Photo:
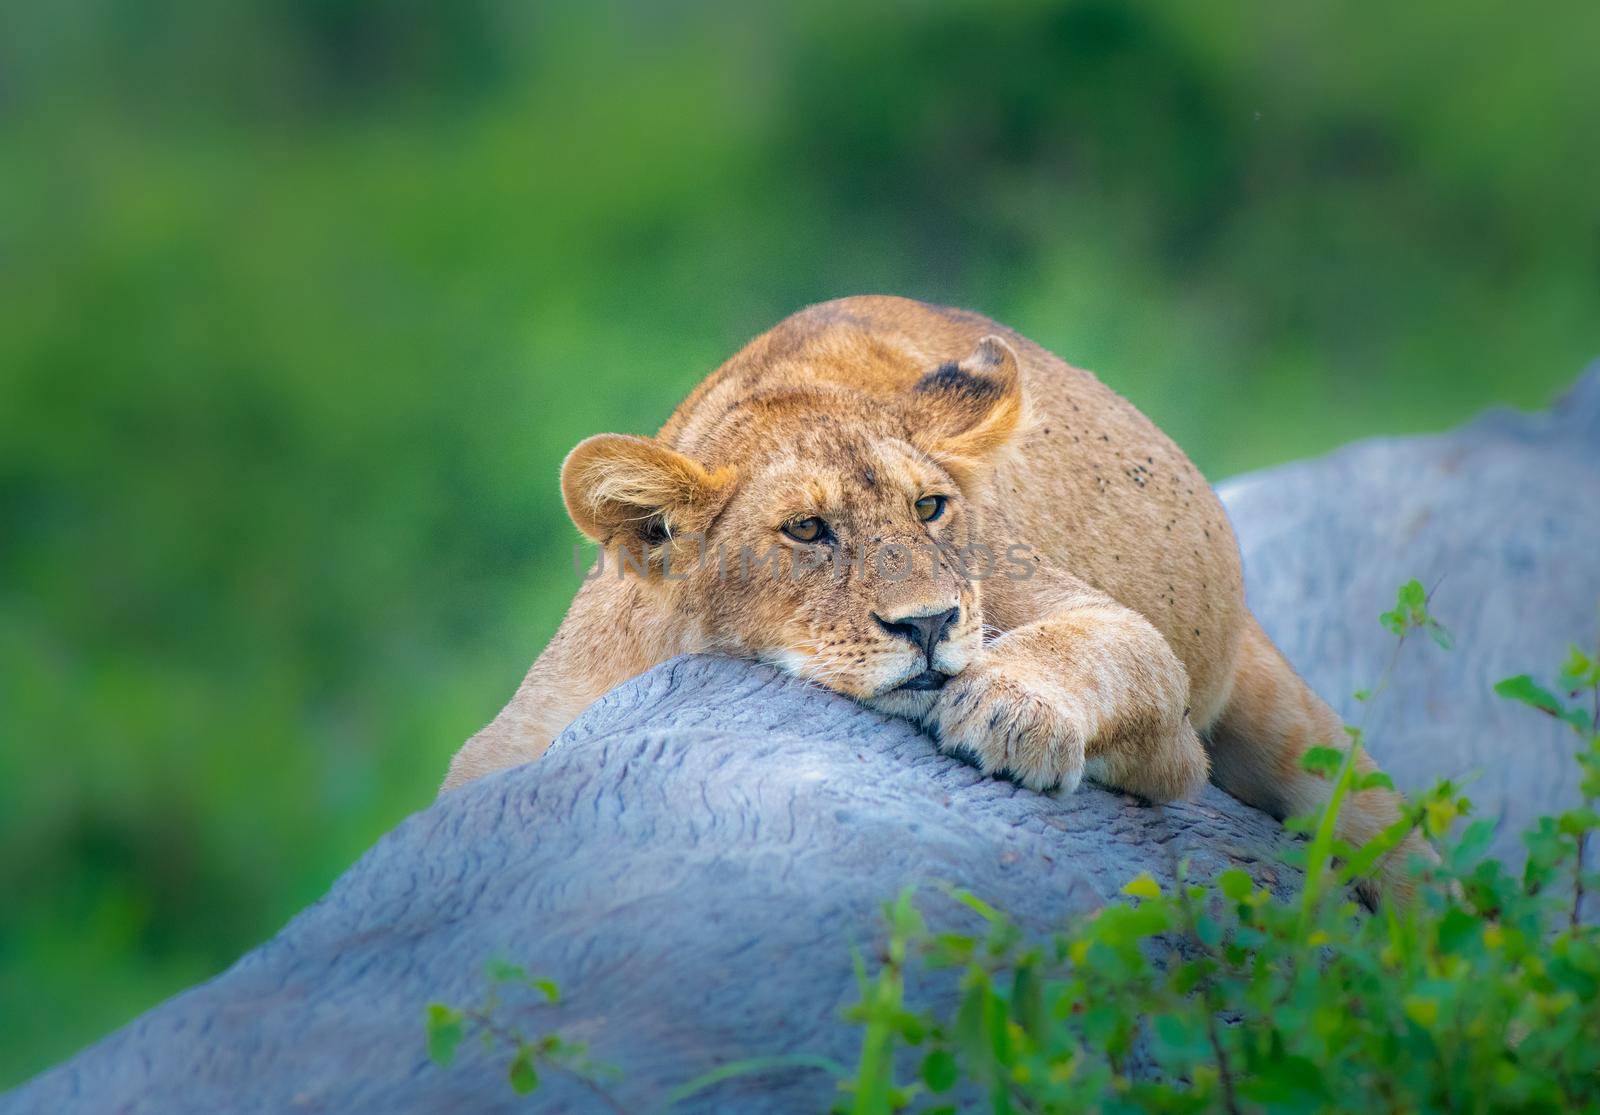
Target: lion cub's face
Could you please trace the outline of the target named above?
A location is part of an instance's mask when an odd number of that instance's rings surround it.
[[[981,648],[980,563],[970,547],[982,541],[970,493],[1019,420],[1021,405],[1014,354],[998,338],[986,338],[968,360],[931,370],[901,397],[865,399],[804,389],[763,397],[758,420],[735,410],[742,448],[721,448],[728,463],[713,468],[650,439],[601,434],[575,448],[563,468],[563,493],[578,528],[632,566],[701,646],[754,657],[887,712],[914,716],[929,706],[945,681],[963,671]]]
[[[867,436],[848,428],[786,447],[756,467],[708,533],[709,558],[687,586],[695,613],[703,617],[710,643],[750,654],[859,700],[883,699],[908,707],[928,703],[931,694],[966,667],[982,643],[978,590],[957,549],[971,542],[970,510],[954,477],[907,442]]]

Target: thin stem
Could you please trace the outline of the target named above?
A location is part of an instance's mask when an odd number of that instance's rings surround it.
[[[1570,927],[1574,932],[1579,929],[1581,922],[1581,910],[1585,897],[1584,871],[1585,867],[1585,851],[1587,843],[1587,833],[1579,833],[1577,837],[1577,847],[1575,863],[1575,880],[1573,901],[1570,916]]]
[[[1409,628],[1402,631],[1397,637],[1389,660],[1363,705],[1363,712],[1358,727],[1364,730],[1372,707],[1376,700],[1390,685],[1403,647],[1410,632]]]
[[[594,1081],[581,1073],[559,1066],[553,1066],[559,1071],[564,1071],[589,1091],[617,1115],[628,1115],[628,1113],[607,1090],[603,1088]]]
[[[579,1083],[617,1115],[630,1115],[609,1092],[580,1070],[552,1061],[547,1055],[537,1054],[537,1060],[546,1070],[564,1073]],[[477,1009],[466,1009],[462,1011],[463,1017],[473,1021],[501,1041],[517,1048],[529,1044],[520,1031],[501,1025],[485,1012]]]
[[[516,1046],[523,1045],[525,1040],[520,1032],[497,1023],[486,1009],[466,1009],[462,1011],[463,1017],[472,1021],[501,1041]]]
[[[1574,894],[1570,917],[1570,928],[1575,932],[1581,925],[1581,910],[1585,897],[1584,867],[1588,833],[1580,832],[1576,839],[1575,879]],[[1600,683],[1591,688],[1592,698],[1591,736],[1600,735]],[[1585,804],[1592,807],[1593,799],[1586,799]]]
[[[1408,625],[1399,632],[1387,663],[1363,704],[1360,718],[1340,766],[1334,777],[1329,799],[1323,806],[1308,852],[1305,885],[1302,897],[1301,937],[1305,937],[1321,895],[1321,879],[1325,866],[1330,866],[1332,858],[1329,852],[1340,807],[1354,777],[1354,765],[1363,741],[1373,705],[1391,684],[1400,656],[1411,630]],[[1431,602],[1431,589],[1424,602]]]
[[[1227,1053],[1221,1039],[1217,1018],[1221,1005],[1217,1000],[1214,978],[1212,972],[1206,972],[1202,989],[1205,1006],[1208,1039],[1217,1062],[1219,1082],[1222,1089],[1224,1105],[1230,1115],[1241,1115],[1235,1092],[1233,1073]],[[1198,935],[1198,920],[1186,883],[1186,870],[1178,871],[1177,892],[1189,937],[1210,960],[1220,968],[1224,962]]]
[[[1336,775],[1330,795],[1321,812],[1308,850],[1299,931],[1302,940],[1308,935],[1321,900],[1324,874],[1331,862],[1336,823],[1342,803],[1353,781],[1355,760],[1360,747],[1360,737],[1352,738],[1350,746]]]
[[[1032,1115],[1033,1110],[1021,1088],[1014,1080],[1005,1080],[1006,1090],[1009,1095],[1011,1103],[1015,1105],[1025,1115]]]
[[[901,1004],[903,993],[903,970],[892,944],[884,960],[884,967],[873,987],[873,1002],[866,1033],[864,1037],[858,1070],[855,1109],[860,1115],[876,1115],[890,1110],[889,1093],[893,1086],[893,1055],[894,1037],[890,1019]]]
[[[1214,1008],[1207,1009],[1207,1026],[1209,1040],[1218,1063],[1219,1079],[1223,1094],[1224,1106],[1231,1115],[1241,1115],[1235,1094],[1233,1076],[1227,1054],[1221,1041]],[[1208,1008],[1212,1006],[1208,994]]]

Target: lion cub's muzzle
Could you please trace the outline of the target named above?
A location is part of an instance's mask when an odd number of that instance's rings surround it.
[[[922,671],[899,685],[897,689],[913,691],[939,690],[952,675],[935,668],[936,651],[940,643],[945,641],[959,623],[961,611],[959,606],[949,608],[932,610],[921,609],[887,618],[875,612],[871,616],[880,629],[893,637],[905,640],[922,651],[925,667]]]

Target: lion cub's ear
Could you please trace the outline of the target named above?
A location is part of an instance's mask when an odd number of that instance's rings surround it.
[[[1011,346],[997,335],[983,336],[972,354],[958,363],[948,363],[923,376],[913,388],[912,417],[913,441],[963,480],[981,468],[987,459],[1011,439],[1023,416],[1023,399],[1017,357]]]
[[[587,438],[571,451],[562,466],[561,483],[563,498],[571,519],[583,534],[603,547],[616,544],[648,548],[662,544],[674,536],[706,530],[719,511],[732,486],[734,470],[726,468],[711,472],[690,458],[646,437],[603,434]]]

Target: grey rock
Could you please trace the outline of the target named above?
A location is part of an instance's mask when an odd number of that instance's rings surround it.
[[[707,1070],[741,1057],[803,1051],[852,1062],[859,1033],[838,1020],[855,995],[851,946],[871,952],[883,903],[908,884],[948,882],[967,886],[1041,931],[1106,902],[1139,871],[1170,879],[1177,857],[1189,857],[1198,876],[1240,863],[1269,885],[1291,881],[1274,857],[1283,839],[1272,821],[1212,789],[1197,803],[1152,808],[1092,787],[1065,799],[1035,794],[939,755],[918,731],[761,667],[712,657],[675,659],[612,692],[585,713],[539,762],[475,782],[401,824],[337,882],[329,895],[225,974],[159,1007],[1,1102],[3,1112],[374,1112],[606,1110],[575,1080],[550,1074],[533,1102],[514,1097],[505,1081],[505,1057],[486,1057],[473,1045],[448,1072],[426,1062],[422,1022],[428,1000],[467,1004],[482,996],[484,961],[501,956],[557,981],[568,994],[559,1006],[525,1014],[530,1027],[547,1023],[622,1073],[611,1089],[627,1111],[656,1111],[668,1091]],[[832,1093],[825,1073],[794,1070],[726,1082],[682,1105],[682,1111],[821,1111]],[[930,889],[927,907],[956,925],[959,907]]]
[[[1551,684],[1571,642],[1593,649],[1600,634],[1600,368],[1598,364],[1550,412],[1530,415],[1497,410],[1456,431],[1434,436],[1371,440],[1348,446],[1323,458],[1276,467],[1219,487],[1240,539],[1250,605],[1293,664],[1352,724],[1364,724],[1372,751],[1403,789],[1423,789],[1439,777],[1472,779],[1467,791],[1481,815],[1500,820],[1494,852],[1520,864],[1524,850],[1519,836],[1538,815],[1578,803],[1574,735],[1559,723],[1492,694],[1494,682],[1524,672]],[[1366,708],[1351,695],[1378,682],[1393,654],[1394,640],[1375,619],[1394,604],[1396,587],[1413,576],[1433,590],[1430,607],[1454,636],[1454,649],[1443,651],[1422,638],[1403,647],[1386,691]]]
[[[449,1071],[426,1061],[422,1020],[428,1000],[470,1004],[482,994],[484,961],[501,956],[559,982],[567,997],[543,1010],[512,998],[509,1017],[589,1044],[593,1057],[621,1071],[608,1090],[626,1111],[655,1111],[672,1088],[717,1065],[756,1055],[803,1052],[851,1062],[858,1034],[838,1018],[855,994],[850,948],[872,953],[882,903],[907,885],[924,884],[925,908],[942,923],[972,924],[932,883],[963,884],[1039,931],[1108,901],[1139,871],[1167,880],[1180,856],[1202,877],[1234,863],[1279,890],[1295,881],[1277,862],[1285,842],[1275,823],[1212,789],[1197,803],[1153,808],[1089,786],[1067,799],[1030,793],[938,755],[920,733],[761,667],[704,657],[672,661],[610,693],[578,719],[540,762],[479,781],[406,820],[272,940],[212,981],[185,992],[0,1100],[0,1112],[270,1112],[607,1111],[606,1102],[569,1076],[549,1075],[532,1101],[515,1098],[504,1080],[505,1059],[468,1044]],[[1443,773],[1484,772],[1474,792],[1512,823],[1571,798],[1569,747],[1550,725],[1487,694],[1498,676],[1552,666],[1568,639],[1592,639],[1600,584],[1600,471],[1600,375],[1593,375],[1551,416],[1491,416],[1453,435],[1363,443],[1326,458],[1238,480],[1223,489],[1243,541],[1252,605],[1298,666],[1335,701],[1379,675],[1391,645],[1374,620],[1403,578],[1445,576],[1434,603],[1462,644],[1451,653],[1410,646],[1370,724],[1375,752],[1410,785]],[[678,1109],[732,1113],[820,1111],[831,1095],[823,1073],[793,1069],[723,1082]]]

